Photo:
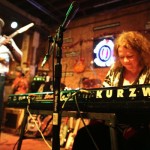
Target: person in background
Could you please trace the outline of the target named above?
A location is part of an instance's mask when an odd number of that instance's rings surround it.
[[[21,67],[17,67],[16,70],[16,77],[14,81],[13,80],[12,89],[12,93],[15,94],[24,94],[28,92],[29,87],[29,83],[26,77],[25,78],[25,73],[24,75],[23,71]]]
[[[84,77],[80,80],[79,84],[79,88],[81,83],[81,88],[86,89],[100,88],[101,86],[101,81],[98,79],[92,79],[85,77]]]
[[[150,60],[149,62],[150,54],[150,43],[146,37],[140,33],[135,31],[127,31],[129,32],[124,32],[119,35],[118,36],[115,41],[114,52],[115,59],[115,63],[111,67],[107,74],[103,84],[104,87],[119,87],[136,85],[143,84],[150,84]],[[133,122],[128,123],[124,122],[116,125],[116,129],[118,140],[118,150],[150,150],[150,138],[149,121],[145,120],[146,121],[138,121],[138,124],[133,117]],[[87,126],[95,142],[96,146],[94,146],[93,142],[89,137],[85,128],[85,127],[79,130],[75,139],[72,150],[81,150],[85,149],[94,150],[111,150],[111,146],[109,128],[106,124],[101,121],[99,122],[97,121],[96,123],[92,123]]]
[[[9,66],[10,60],[15,61],[18,63],[21,63],[22,53],[22,52],[18,47],[14,41],[13,39],[9,38],[9,36],[4,35],[3,37],[2,34],[2,28],[3,28],[5,24],[3,19],[0,18],[0,131],[1,129],[2,122],[3,110],[3,102],[4,90],[5,78],[7,74],[9,71]]]

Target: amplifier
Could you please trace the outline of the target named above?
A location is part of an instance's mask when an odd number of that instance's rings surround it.
[[[23,120],[24,114],[24,109],[12,108],[7,108],[7,106],[4,110],[4,114],[3,125],[4,125],[3,130],[6,132],[17,134],[20,132],[20,127]]]

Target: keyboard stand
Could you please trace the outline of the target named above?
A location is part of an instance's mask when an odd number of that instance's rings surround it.
[[[24,112],[24,117],[22,122],[20,135],[19,138],[17,148],[17,150],[21,150],[22,142],[22,141],[24,138],[25,130],[27,122],[28,116],[27,107]]]

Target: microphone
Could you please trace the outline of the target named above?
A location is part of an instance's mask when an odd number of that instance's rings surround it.
[[[73,1],[70,6],[66,14],[65,20],[64,21],[62,25],[62,28],[65,29],[66,29],[68,25],[73,18],[77,12],[79,8],[79,6],[77,2],[75,1]]]
[[[45,67],[44,66],[48,60],[50,56],[53,51],[54,47],[55,44],[53,42],[50,47],[50,49],[48,49],[48,52],[45,56],[41,64],[41,67]]]
[[[41,67],[43,67],[49,58],[49,56],[50,55],[46,54],[42,62]]]

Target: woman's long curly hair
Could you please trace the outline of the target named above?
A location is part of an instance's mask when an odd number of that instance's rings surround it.
[[[145,37],[140,33],[136,31],[127,31],[122,33],[117,37],[115,41],[114,52],[115,60],[116,58],[115,67],[116,69],[121,67],[122,66],[119,60],[118,52],[118,48],[121,46],[125,47],[126,48],[134,50],[139,53],[140,58],[139,58],[141,63],[145,66],[150,67],[150,43],[146,37]]]

